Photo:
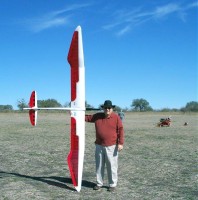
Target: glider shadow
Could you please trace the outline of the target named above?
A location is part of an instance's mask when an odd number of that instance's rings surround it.
[[[67,184],[72,184],[72,182],[71,178],[62,177],[52,176],[30,176],[17,173],[12,172],[8,172],[0,171],[0,178],[3,178],[7,176],[5,175],[11,175],[23,178],[30,179],[38,181],[45,183],[49,185],[55,186],[61,188],[68,189],[66,190],[77,191],[72,187],[68,186]],[[94,183],[87,181],[82,181],[82,186],[90,188],[93,187]]]

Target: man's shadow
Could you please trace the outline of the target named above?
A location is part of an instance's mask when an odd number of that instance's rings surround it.
[[[68,189],[66,190],[76,191],[75,189],[67,185],[68,184],[72,184],[72,182],[71,178],[62,177],[52,176],[46,177],[48,176],[38,176],[40,177],[34,176],[30,176],[17,173],[9,172],[0,171],[0,178],[3,178],[7,176],[5,175],[11,175],[19,177],[24,178],[30,179],[38,181],[45,183],[47,183],[49,185],[55,186],[61,188]],[[89,188],[93,188],[94,184],[93,182],[89,182],[89,181],[82,180],[82,186]]]

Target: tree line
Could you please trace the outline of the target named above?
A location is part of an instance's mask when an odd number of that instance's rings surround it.
[[[150,106],[148,101],[144,99],[140,98],[142,99],[134,99],[132,102],[131,107],[133,111],[141,111],[139,112],[146,111],[164,111],[162,112],[174,111],[191,112],[198,112],[198,102],[194,101],[189,102],[185,105],[186,106],[179,109],[175,108],[172,109],[168,108],[164,108],[159,110],[155,110]]]
[[[175,108],[171,109],[169,108],[165,108],[158,110],[153,109],[150,105],[148,101],[142,98],[138,99],[134,99],[131,104],[130,107],[131,107],[130,109],[126,108],[122,108],[118,106],[116,108],[117,111],[123,110],[124,111],[133,111],[140,112],[155,111],[159,111],[166,112],[173,111],[192,112],[198,112],[198,102],[194,101],[189,102],[183,107],[179,109]],[[38,103],[38,107],[68,107],[70,106],[70,102],[67,102],[63,105],[62,105],[55,99],[49,99],[45,100],[38,100],[37,105]],[[17,101],[17,106],[19,110],[23,110],[23,108],[28,107],[29,107],[25,100],[23,99]],[[11,105],[0,105],[0,111],[11,111],[13,110],[13,106]],[[85,103],[86,108],[93,108],[93,106],[87,103],[87,100]],[[99,108],[102,106],[100,105],[97,107]]]

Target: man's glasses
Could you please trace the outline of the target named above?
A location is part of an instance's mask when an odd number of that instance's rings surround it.
[[[111,109],[113,107],[104,107],[104,109]]]

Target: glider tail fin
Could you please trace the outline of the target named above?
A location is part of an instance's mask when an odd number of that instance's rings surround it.
[[[31,94],[29,102],[29,108],[30,106],[29,115],[30,121],[33,126],[36,126],[37,120],[37,114],[38,110],[36,109],[38,109],[37,104],[37,95],[36,91],[33,91]]]

